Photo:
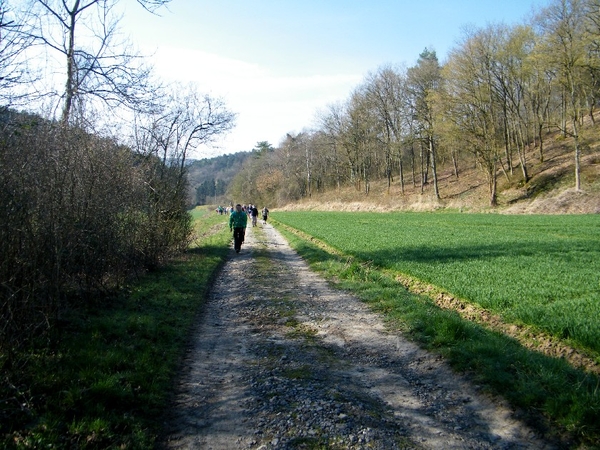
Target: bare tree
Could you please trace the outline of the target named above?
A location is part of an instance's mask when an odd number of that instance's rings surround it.
[[[287,133],[284,141],[281,146],[286,156],[287,162],[286,166],[290,184],[294,186],[294,189],[289,188],[289,192],[296,192],[302,197],[311,197],[312,171],[312,149],[310,146],[310,136],[305,130],[295,135]]]
[[[527,87],[525,91],[526,101],[529,107],[532,112],[535,129],[535,134],[534,139],[537,139],[537,145],[539,149],[539,161],[544,163],[544,128],[548,126],[549,116],[552,109],[552,100],[555,84],[556,72],[548,62],[548,58],[544,49],[540,44],[540,39],[535,35],[532,51],[526,59],[525,63],[529,76]]]
[[[337,103],[328,105],[328,110],[321,115],[319,119],[321,131],[327,138],[328,145],[329,149],[328,154],[328,165],[331,169],[335,186],[338,191],[341,187],[344,177],[343,172],[344,172],[341,152],[342,142],[342,136],[346,121],[345,110],[345,106],[341,103]]]
[[[176,161],[183,167],[190,152],[202,145],[209,145],[215,142],[216,138],[223,135],[232,129],[235,123],[235,114],[228,110],[222,100],[198,93],[193,85],[185,86],[173,85],[170,93],[164,95],[163,104],[160,110],[142,120],[141,129],[147,133],[151,140],[151,145],[142,150],[145,153],[154,153],[166,164],[170,161]]]
[[[231,130],[235,122],[235,114],[229,111],[221,100],[199,94],[193,86],[174,86],[171,93],[164,97],[164,103],[160,111],[152,115],[140,116],[137,121],[136,133],[133,145],[137,152],[160,161],[157,182],[161,183],[163,179],[175,177],[175,181],[170,180],[168,184],[173,190],[170,194],[165,191],[151,187],[152,192],[162,192],[163,198],[155,200],[162,205],[161,209],[178,208],[181,197],[186,195],[187,186],[186,171],[186,161],[191,151],[201,146],[212,144],[216,138]]]
[[[36,24],[35,30],[30,35],[47,48],[64,58],[65,76],[61,118],[63,124],[70,121],[75,103],[89,97],[95,98],[110,106],[123,105],[135,109],[141,109],[148,105],[152,91],[149,78],[151,72],[143,63],[143,58],[133,50],[130,44],[120,36],[118,27],[119,19],[114,10],[119,0],[32,0],[31,14]],[[137,0],[147,11],[154,11],[159,7],[166,4],[171,0]]]
[[[441,69],[435,51],[431,51],[426,48],[419,56],[417,65],[408,69],[408,82],[407,84],[411,99],[411,103],[416,121],[417,129],[422,145],[426,147],[429,158],[426,158],[431,165],[434,184],[434,193],[436,198],[440,199],[437,174],[437,145],[436,128],[434,119],[432,99],[441,82]],[[422,187],[426,176],[422,176]]]
[[[497,170],[500,157],[499,152],[504,138],[502,126],[501,103],[498,98],[498,93],[492,69],[497,62],[493,38],[495,34],[493,26],[486,29],[473,32],[468,30],[463,43],[451,52],[450,59],[444,68],[446,83],[446,118],[455,130],[460,130],[461,139],[467,149],[472,152],[488,179],[490,206],[497,207]]]
[[[566,113],[570,119],[571,130],[564,128],[562,132],[571,134],[574,144],[575,168],[575,190],[581,190],[580,169],[581,146],[579,132],[579,122],[582,112],[585,95],[583,89],[585,79],[587,74],[586,31],[586,24],[582,0],[554,0],[548,7],[543,10],[538,17],[538,24],[544,32],[543,36],[545,49],[548,59],[558,73],[558,80],[566,96]]]
[[[368,77],[366,88],[366,94],[375,115],[381,128],[381,136],[384,152],[384,170],[387,181],[388,193],[391,186],[393,175],[393,156],[400,147],[403,125],[406,114],[406,94],[406,78],[404,73],[390,66],[384,66],[375,74]]]
[[[588,101],[589,115],[592,123],[595,123],[593,114],[600,96],[600,0],[586,0],[584,4],[586,21],[587,49],[586,63],[590,86],[589,87]]]
[[[0,0],[0,98],[10,103],[17,98],[25,96],[24,94],[15,92],[13,88],[26,84],[31,82],[34,77],[32,73],[27,66],[26,61],[22,56],[24,52],[31,43],[32,39],[26,31],[26,26],[22,19],[12,12],[6,0]]]

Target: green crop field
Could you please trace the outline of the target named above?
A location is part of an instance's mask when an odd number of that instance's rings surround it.
[[[515,216],[488,214],[412,213],[279,212],[272,215],[274,219],[313,236],[346,254],[364,261],[414,277],[496,313],[508,322],[528,324],[598,354],[600,350],[600,215],[539,215]]]

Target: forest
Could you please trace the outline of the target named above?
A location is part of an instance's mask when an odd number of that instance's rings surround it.
[[[388,192],[394,187],[401,197],[409,186],[438,200],[444,195],[439,183],[440,171],[450,172],[457,181],[463,169],[476,167],[485,182],[488,206],[493,208],[498,205],[498,178],[506,179],[514,186],[526,189],[535,173],[532,168],[547,161],[548,139],[561,143],[562,152],[570,155],[570,187],[577,191],[592,187],[582,180],[582,172],[597,163],[597,139],[593,134],[600,84],[600,0],[553,0],[547,7],[539,9],[529,22],[515,25],[494,24],[464,31],[459,42],[442,63],[433,49],[424,49],[414,66],[385,64],[368,74],[346,99],[318,113],[317,124],[296,134],[287,134],[276,147],[257,153],[229,185],[228,196],[257,203],[281,206],[324,192],[353,186],[356,192],[368,196],[374,182],[384,180]]]

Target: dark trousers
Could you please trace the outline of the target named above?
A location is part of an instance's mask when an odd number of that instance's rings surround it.
[[[235,250],[239,252],[241,248],[242,243],[244,242],[245,236],[245,228],[243,227],[235,227],[233,232],[234,240],[234,246]]]

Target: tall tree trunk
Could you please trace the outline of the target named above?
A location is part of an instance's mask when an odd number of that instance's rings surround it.
[[[405,192],[405,184],[403,170],[403,166],[402,157],[400,157],[399,160],[399,170],[400,174],[401,192],[403,196]]]
[[[422,195],[424,192],[424,180],[425,176],[424,167],[423,168],[424,164],[423,146],[421,142],[420,145],[420,191]]]
[[[451,156],[453,165],[455,178],[458,180],[459,178],[458,166],[457,159],[457,154],[456,150],[453,149],[451,152]]]
[[[75,49],[74,51],[75,43],[75,35],[76,13],[79,8],[79,0],[77,0],[70,12],[70,22],[68,30],[67,66],[67,79],[65,85],[65,99],[63,107],[61,122],[64,124],[68,123],[72,107],[74,97],[76,89],[75,78],[76,67],[75,66]]]
[[[580,164],[580,159],[581,149],[579,143],[578,126],[576,117],[574,116],[572,123],[573,127],[573,134],[575,150],[575,189],[580,192],[581,188],[581,179],[580,175],[581,171]]]
[[[412,176],[412,180],[413,188],[417,187],[416,186],[416,175],[415,171],[416,167],[414,147],[414,143],[411,143],[411,164]]]
[[[433,137],[429,137],[429,142],[431,162],[432,173],[434,185],[434,190],[435,198],[439,200],[440,198],[438,183],[436,164],[436,151],[434,142]]]
[[[495,208],[497,205],[497,177],[496,162],[494,161],[490,163],[489,183],[490,201],[490,206]]]
[[[572,75],[568,77],[570,92],[570,99],[572,111],[571,115],[572,127],[575,151],[575,189],[579,192],[581,188],[580,171],[580,153],[581,151],[579,143],[579,127],[578,123],[580,110],[578,106],[579,105],[576,92],[575,82]]]
[[[392,168],[393,160],[392,153],[390,149],[390,144],[388,140],[388,144],[386,150],[385,158],[386,160],[385,164],[386,168],[387,186],[387,190],[388,194],[390,193],[393,175],[392,172]]]
[[[527,164],[526,145],[522,130],[520,127],[515,131],[517,140],[517,147],[520,165],[524,181],[526,184],[529,180],[529,177],[527,169]]]
[[[543,131],[543,123],[538,124],[538,130],[539,150],[540,153],[539,162],[542,163],[544,162],[544,150]]]
[[[505,154],[509,171],[512,177],[514,173],[513,166],[512,153],[510,144],[511,138],[510,129],[507,116],[508,115],[506,106],[503,104],[503,114],[504,130],[505,150]]]

